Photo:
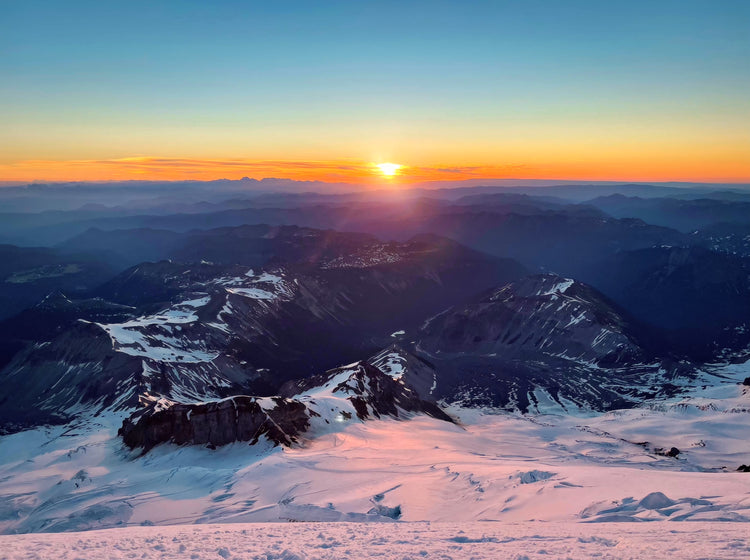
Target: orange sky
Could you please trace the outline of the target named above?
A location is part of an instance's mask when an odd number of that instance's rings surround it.
[[[370,185],[495,178],[618,181],[750,182],[750,1],[740,0],[671,3],[636,0],[625,2],[481,2],[468,8],[460,2],[374,2],[181,2],[174,0],[123,3],[70,0],[66,2],[8,2],[0,21],[0,183],[134,180],[208,180],[270,177]],[[388,162],[403,165],[398,176],[386,179],[373,164]]]
[[[554,161],[550,163],[491,165],[411,165],[398,159],[391,160],[402,165],[395,177],[384,177],[374,162],[351,160],[305,161],[144,157],[89,160],[29,160],[0,164],[0,180],[8,182],[61,181],[168,180],[203,180],[252,178],[259,179],[270,177],[329,182],[382,185],[384,181],[396,185],[424,182],[490,178],[641,181],[750,182],[750,159],[743,160],[740,154],[724,153],[722,158],[714,154],[677,157],[667,161],[622,155],[614,160],[590,158],[584,161]]]

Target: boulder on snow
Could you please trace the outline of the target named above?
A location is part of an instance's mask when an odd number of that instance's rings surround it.
[[[654,448],[654,454],[675,458],[682,452],[678,448],[674,447],[669,448],[671,449],[659,448]]]

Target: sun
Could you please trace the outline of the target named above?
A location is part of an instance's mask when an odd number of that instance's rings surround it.
[[[387,177],[394,177],[403,166],[399,164],[386,162],[387,163],[374,164],[382,174]]]

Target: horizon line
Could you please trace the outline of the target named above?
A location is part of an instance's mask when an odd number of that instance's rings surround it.
[[[447,188],[496,187],[540,187],[565,186],[643,185],[664,186],[670,185],[746,187],[750,187],[750,178],[709,180],[659,179],[652,180],[606,179],[583,179],[494,177],[420,181],[409,183],[396,183],[388,181],[362,183],[346,181],[327,181],[319,179],[299,179],[288,177],[276,177],[272,176],[259,178],[245,176],[238,179],[223,177],[212,179],[133,179],[51,180],[37,179],[29,181],[6,180],[0,179],[0,189],[47,186],[54,187],[89,185],[140,184],[142,185],[179,184],[239,183],[244,182],[260,183],[274,181],[295,184],[314,184],[358,188],[369,191],[378,190],[401,190],[428,189],[439,190]],[[482,183],[524,183],[516,185],[510,184],[482,184]]]

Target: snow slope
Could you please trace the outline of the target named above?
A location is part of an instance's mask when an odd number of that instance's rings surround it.
[[[208,305],[211,300],[211,295],[202,294],[198,297],[177,303],[157,314],[141,317],[120,323],[103,324],[95,323],[110,336],[114,350],[134,356],[142,357],[156,363],[160,362],[173,363],[196,363],[211,362],[217,358],[219,352],[206,350],[204,340],[210,336],[205,333],[202,325],[195,325],[198,321],[197,311]],[[233,277],[229,276],[216,278],[210,282],[208,286],[222,288],[229,294],[257,301],[261,312],[266,308],[261,303],[287,300],[293,296],[292,286],[279,275],[263,272],[258,275],[251,269],[242,275]],[[231,300],[227,299],[224,308],[215,321],[206,323],[208,330],[215,329],[224,332],[229,331],[222,315],[230,314]],[[193,326],[200,336],[186,336],[187,330]]]
[[[147,524],[290,521],[413,521],[458,522],[498,521],[512,523],[540,520],[555,522],[637,521],[750,521],[750,475],[735,471],[740,464],[750,464],[746,435],[750,427],[750,397],[736,381],[747,376],[747,365],[724,367],[719,385],[695,390],[692,395],[643,408],[589,416],[484,414],[475,410],[452,409],[461,422],[460,426],[420,415],[407,420],[386,419],[365,421],[340,416],[315,437],[292,448],[236,443],[215,449],[161,445],[142,456],[126,451],[116,434],[121,418],[115,415],[61,427],[34,430],[0,437],[0,528],[1,532],[67,531]],[[656,453],[676,446],[682,451],[676,459]]]

